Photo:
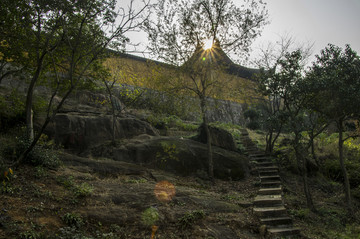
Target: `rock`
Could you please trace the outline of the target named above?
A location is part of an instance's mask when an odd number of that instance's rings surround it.
[[[123,145],[112,148],[105,144],[92,148],[91,153],[94,157],[104,157],[111,158],[118,161],[122,161],[139,164],[146,167],[160,169],[183,176],[195,175],[202,170],[206,172],[208,168],[207,149],[207,145],[188,139],[181,139],[173,137],[153,137],[150,139],[141,140],[135,137],[134,139],[130,140]],[[213,147],[214,174],[216,178],[238,180],[244,178],[249,172],[248,163],[248,159],[242,155],[232,151],[228,151],[217,147]]]
[[[62,113],[55,116],[53,131],[54,131],[55,142],[62,145],[67,149],[72,149],[76,151],[81,152],[95,145],[101,144],[105,141],[111,140],[112,136],[112,115],[87,115],[72,113],[68,113],[66,114]],[[116,131],[115,135],[116,139],[131,138],[135,136],[145,134],[154,136],[158,134],[154,128],[148,123],[132,118],[117,118],[116,123]]]
[[[135,164],[132,164],[120,161],[106,160],[107,159],[101,160],[94,160],[87,158],[80,157],[78,156],[65,153],[60,154],[60,159],[68,166],[74,166],[78,168],[78,170],[84,173],[97,174],[103,177],[116,177],[119,175],[144,175],[147,173],[148,169]]]
[[[232,135],[227,131],[226,130],[211,126],[209,126],[209,127],[211,138],[212,145],[220,147],[229,150],[235,151],[237,150],[235,141]],[[202,125],[201,125],[198,130],[198,134],[195,139],[196,140],[203,143],[207,143],[207,138],[204,126]]]

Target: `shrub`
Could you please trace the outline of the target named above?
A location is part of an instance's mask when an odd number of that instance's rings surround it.
[[[39,144],[34,147],[27,157],[26,161],[25,162],[31,165],[36,166],[42,166],[47,168],[54,169],[58,168],[61,164],[61,162],[58,157],[58,156],[54,151],[54,150],[47,148],[47,146],[43,144]],[[15,151],[17,159],[30,145],[32,143],[24,137],[19,137],[18,140]]]

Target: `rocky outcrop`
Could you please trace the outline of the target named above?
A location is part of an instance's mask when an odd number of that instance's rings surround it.
[[[220,147],[228,150],[235,151],[237,150],[235,141],[232,135],[227,131],[223,129],[211,126],[209,126],[209,127],[211,138],[212,145]],[[198,130],[198,134],[194,139],[205,144],[206,142],[207,144],[207,138],[204,126],[202,125],[201,125]]]
[[[76,151],[81,152],[95,145],[101,144],[105,141],[111,140],[112,136],[112,116],[108,115],[88,115],[73,113],[61,113],[56,116],[51,129],[51,125],[48,131],[53,131],[55,142],[62,145],[67,149],[71,149]],[[116,139],[132,138],[132,137],[143,134],[154,135],[152,136],[158,135],[157,131],[148,123],[134,118],[117,118],[115,126],[115,135]]]
[[[108,144],[92,148],[90,153],[95,157],[104,157],[111,158],[118,161],[123,161],[131,163],[135,163],[150,168],[154,168],[161,169],[184,176],[191,175],[206,176],[208,167],[207,150],[206,145],[192,140],[169,137],[153,137],[146,135],[136,137],[120,146],[116,147],[112,147]],[[213,152],[214,168],[214,173],[216,178],[238,180],[244,178],[248,173],[248,163],[247,158],[235,152],[228,151],[214,146]]]

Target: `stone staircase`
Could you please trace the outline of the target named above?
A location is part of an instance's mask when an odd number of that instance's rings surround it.
[[[258,174],[260,181],[260,187],[258,194],[255,198],[253,203],[254,207],[253,210],[259,219],[261,226],[265,225],[266,230],[262,232],[266,238],[300,238],[300,229],[293,227],[292,219],[288,216],[286,208],[284,206],[282,195],[282,188],[281,179],[279,175],[279,169],[265,153],[258,149],[256,145],[250,138],[247,130],[243,129],[241,133],[241,137],[242,143],[245,147],[249,157],[252,168],[252,172]]]

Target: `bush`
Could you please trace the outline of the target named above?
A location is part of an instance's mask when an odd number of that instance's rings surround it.
[[[58,157],[58,156],[54,151],[54,150],[47,148],[46,145],[35,145],[35,146],[30,153],[29,153],[25,162],[31,165],[36,166],[42,166],[47,168],[54,169],[58,168],[60,166],[61,162]],[[18,142],[15,149],[16,157],[17,158],[30,146],[31,142],[24,137],[20,137],[19,139],[18,137]]]

